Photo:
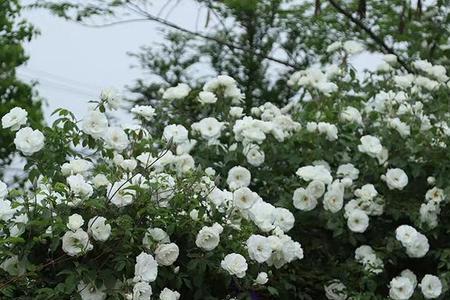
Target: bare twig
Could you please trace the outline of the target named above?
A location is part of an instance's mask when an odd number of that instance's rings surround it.
[[[108,27],[125,24],[129,23],[142,22],[146,22],[149,20],[146,18],[134,18],[136,19],[131,19],[116,21],[108,23],[98,24],[90,24],[80,21],[78,23],[84,26],[94,28],[103,28]]]
[[[127,8],[143,18],[140,18],[125,20],[104,24],[94,25],[85,23],[81,23],[85,26],[94,27],[96,28],[107,27],[127,23],[145,21],[150,21],[155,22],[178,31],[208,40],[213,41],[217,43],[225,46],[232,50],[238,50],[246,52],[250,51],[247,48],[222,39],[202,33],[190,30],[182,27],[178,25],[160,17],[154,15],[143,9],[138,5],[130,1],[127,4]],[[266,55],[259,53],[255,54],[262,59],[266,59],[270,61],[290,67],[297,70],[300,66],[298,64],[287,61],[271,56]]]
[[[346,10],[339,4],[334,0],[328,0],[329,3],[340,13],[349,19],[353,23],[361,29],[367,34],[368,34],[370,38],[380,46],[385,53],[392,54],[396,56],[399,63],[404,69],[410,73],[413,73],[413,71],[406,62],[402,60],[402,59],[394,50],[394,49],[387,45],[383,39],[375,34],[375,33],[360,20],[354,17],[351,13]]]

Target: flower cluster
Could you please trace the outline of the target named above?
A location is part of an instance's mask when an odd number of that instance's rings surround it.
[[[346,41],[331,45],[328,50],[334,59],[344,58],[342,62],[295,72],[289,80],[290,87],[299,90],[296,95],[281,107],[270,102],[250,108],[243,95],[232,97],[226,89],[236,89],[235,81],[221,74],[198,89],[193,87],[185,98],[196,99],[201,103],[197,115],[166,126],[164,130],[171,137],[196,160],[209,175],[223,178],[207,196],[213,207],[224,212],[239,213],[228,220],[237,227],[243,221],[250,221],[261,231],[251,235],[246,244],[249,260],[281,268],[285,266],[297,274],[304,274],[306,264],[320,275],[327,299],[358,299],[362,297],[385,297],[409,299],[416,293],[414,288],[400,296],[385,290],[387,286],[400,288],[409,282],[401,279],[388,283],[396,275],[397,264],[405,266],[423,275],[438,273],[441,281],[450,274],[440,261],[447,258],[444,248],[440,248],[447,221],[439,217],[446,205],[449,182],[445,177],[446,169],[436,158],[445,160],[449,136],[448,109],[442,97],[448,90],[448,80],[442,67],[419,61],[413,64],[419,73],[409,74],[399,70],[397,58],[387,54],[378,70],[356,78],[346,58],[364,50],[357,41]],[[222,260],[222,268],[231,274],[243,277],[250,268],[238,253]],[[214,247],[224,235],[218,226],[205,226],[201,232],[211,240],[207,247]],[[271,282],[272,292],[281,293],[285,286],[299,284],[295,279],[282,278],[279,283]],[[414,260],[435,257],[427,267],[415,267]],[[446,289],[430,284],[440,298]],[[293,288],[283,292],[284,297],[301,291]],[[303,260],[298,265],[290,257]],[[439,98],[439,103],[433,105],[433,97]],[[362,286],[378,287],[367,291]],[[177,105],[183,105],[184,99],[178,99]],[[430,157],[430,147],[437,156]],[[316,284],[305,280],[303,284]]]
[[[445,299],[450,276],[447,234],[450,223],[446,209],[450,183],[448,175],[449,114],[447,100],[450,84],[444,67],[420,60],[413,63],[415,74],[400,71],[396,57],[387,54],[378,69],[356,77],[347,57],[364,50],[358,42],[348,41],[334,43],[327,50],[336,63],[294,72],[289,81],[289,89],[297,91],[291,99],[275,99],[257,106],[247,102],[236,81],[227,75],[219,75],[199,87],[183,83],[161,90],[161,106],[140,105],[130,109],[139,124],[130,129],[117,126],[104,114],[105,109],[119,107],[116,96],[104,92],[96,108],[80,120],[62,109],[54,125],[41,131],[26,127],[26,113],[17,108],[2,118],[2,125],[16,135],[16,147],[28,160],[28,181],[23,188],[10,188],[0,182],[0,216],[2,233],[6,240],[0,248],[5,257],[0,267],[18,282],[16,287],[32,286],[33,293],[50,297],[79,293],[83,300],[118,296],[128,299],[146,299],[159,293],[161,299],[223,299],[251,297],[346,300],[367,299]],[[42,285],[35,275],[40,273],[60,274]],[[175,107],[191,108],[196,105],[193,115],[177,114]],[[16,288],[10,295],[20,294]]]
[[[208,292],[194,276],[233,276],[250,288],[264,285],[269,279],[268,273],[259,269],[274,270],[303,257],[301,245],[286,234],[294,225],[294,216],[287,210],[267,203],[249,189],[251,173],[241,166],[231,170],[227,180],[230,191],[216,187],[214,170],[197,171],[195,160],[189,153],[196,141],[188,139],[188,130],[182,125],[167,125],[159,139],[154,139],[144,127],[123,128],[113,125],[104,112],[107,107],[118,107],[117,97],[105,92],[93,110],[80,121],[68,111],[58,109],[59,118],[42,132],[26,126],[26,112],[16,108],[3,117],[3,127],[16,133],[16,149],[30,159],[26,167],[29,176],[23,188],[11,188],[0,180],[0,228],[4,243],[0,246],[2,278],[10,278],[15,285],[5,284],[5,296],[12,298],[22,296],[53,298],[79,294],[82,300],[103,299],[111,297],[139,300],[148,299],[159,292],[159,299],[177,299]],[[254,246],[244,243],[259,233],[274,232],[267,239],[270,245],[267,260],[254,259]],[[210,143],[221,135],[213,132],[216,122],[207,119],[192,126],[193,131],[198,130],[206,141]],[[152,119],[153,109],[139,107],[131,109],[142,122]],[[166,95],[169,99],[184,91],[181,86]],[[218,292],[225,294],[234,294],[224,285]],[[41,276],[61,276],[41,282]],[[44,145],[53,151],[44,151]],[[266,266],[256,267],[266,261]],[[236,96],[231,87],[229,93]]]

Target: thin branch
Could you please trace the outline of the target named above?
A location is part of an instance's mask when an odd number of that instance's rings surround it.
[[[179,4],[181,0],[177,0],[175,4],[171,7],[173,8],[170,8],[165,17],[165,19],[168,19],[174,10]]]
[[[134,19],[122,20],[108,23],[100,24],[90,24],[83,22],[77,22],[80,24],[87,27],[96,28],[102,28],[125,24],[129,23],[142,22],[146,22],[149,20],[146,18],[136,18]]]
[[[341,6],[334,0],[328,0],[329,3],[340,13],[349,19],[353,23],[361,29],[370,36],[372,40],[381,46],[382,50],[386,53],[392,54],[396,56],[399,63],[402,67],[410,73],[414,73],[407,63],[394,51],[394,49],[387,45],[382,38],[378,36],[368,27],[360,20],[354,17],[351,13],[346,10]]]
[[[173,0],[167,0],[165,4],[162,6],[157,15],[159,18],[161,15],[168,6],[172,1]]]
[[[250,50],[246,48],[215,37],[207,35],[202,33],[189,30],[169,21],[151,14],[130,1],[128,8],[138,14],[150,21],[152,21],[173,29],[195,36],[208,40],[213,41],[217,43],[225,46],[233,50],[240,50],[246,52]],[[276,58],[272,56],[268,56],[257,53],[258,57],[265,59],[284,65],[288,66],[295,69],[299,68],[299,65],[280,59]]]

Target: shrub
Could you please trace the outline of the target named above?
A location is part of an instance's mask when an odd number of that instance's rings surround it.
[[[269,277],[269,283],[276,298],[321,299],[325,294],[328,299],[377,299],[383,298],[402,299],[430,297],[426,290],[428,285],[434,292],[435,298],[443,299],[449,277],[446,236],[449,226],[447,217],[449,154],[447,146],[449,141],[448,78],[443,67],[419,59],[412,64],[415,73],[403,72],[394,55],[386,55],[376,71],[359,73],[348,63],[350,56],[365,50],[357,41],[335,42],[327,48],[332,62],[322,67],[309,68],[292,74],[288,84],[298,92],[292,99],[275,99],[276,103],[288,102],[286,106],[278,107],[269,102],[246,110],[236,81],[224,74],[210,80],[200,88],[187,89],[185,85],[172,87],[161,93],[155,104],[155,121],[166,120],[165,131],[176,127],[178,132],[184,132],[183,139],[176,142],[178,154],[189,152],[202,168],[211,168],[225,180],[217,187],[224,191],[232,191],[236,200],[244,193],[247,200],[260,197],[267,202],[293,212],[296,225],[284,229],[303,245],[305,257],[302,261],[282,267],[283,275]],[[270,208],[262,208],[266,215],[255,222],[262,232],[272,232]],[[235,203],[244,213],[261,208],[250,200],[244,205]],[[245,191],[234,185],[236,175],[245,183]],[[419,288],[416,280],[405,281],[405,278],[425,278]],[[157,122],[149,122],[150,128],[158,128]],[[198,113],[186,115],[182,111],[193,111]],[[400,234],[406,227],[408,233]]]
[[[234,207],[231,193],[218,194],[214,174],[196,169],[194,159],[188,154],[172,154],[183,133],[176,127],[168,127],[162,139],[152,137],[144,127],[122,129],[111,125],[104,112],[108,107],[115,108],[118,100],[110,94],[106,94],[81,121],[67,110],[57,109],[58,120],[41,131],[26,127],[27,120],[25,111],[15,108],[2,118],[14,137],[16,149],[28,158],[26,169],[28,175],[25,188],[10,188],[0,181],[0,227],[2,238],[0,242],[0,289],[3,299],[80,299],[148,299],[153,294],[159,294],[161,299],[178,299],[181,293],[184,298],[211,299],[254,289],[263,290],[269,268],[249,259],[248,252],[258,261],[262,258],[270,264],[282,265],[303,257],[301,246],[281,230],[268,237],[258,236],[256,227],[250,220],[242,219],[241,212]],[[267,248],[269,238],[279,244],[277,251]],[[213,194],[220,198],[221,203],[213,203],[207,200]],[[133,110],[144,116],[148,111],[142,108]],[[268,204],[258,198],[262,206]]]
[[[335,62],[320,68],[310,68],[292,74],[288,84],[298,92],[283,108],[270,103],[246,109],[241,106],[244,96],[234,78],[222,74],[206,82],[201,90],[182,84],[161,91],[159,106],[140,105],[130,109],[140,123],[134,128],[110,127],[104,112],[108,106],[117,107],[116,98],[108,94],[97,104],[96,109],[79,121],[68,111],[58,110],[60,118],[42,133],[27,127],[16,132],[16,148],[28,157],[28,189],[2,188],[2,225],[4,237],[1,248],[4,283],[1,290],[5,297],[43,299],[67,297],[78,293],[82,299],[148,299],[152,292],[162,299],[178,299],[175,290],[185,299],[275,298],[314,299],[445,299],[449,280],[448,241],[449,152],[447,148],[450,134],[448,104],[449,80],[443,67],[424,61],[413,62],[414,74],[399,70],[396,58],[388,54],[377,71],[358,74],[348,62],[348,56],[364,50],[356,41],[332,44],[328,49]],[[197,107],[197,114],[182,115],[182,106]]]

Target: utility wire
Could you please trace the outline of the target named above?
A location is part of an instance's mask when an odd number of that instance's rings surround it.
[[[24,77],[30,80],[38,81],[41,85],[46,86],[47,86],[68,92],[89,97],[96,98],[98,97],[98,93],[95,92],[91,90],[82,89],[78,87],[75,87],[69,84],[54,80],[48,79],[49,78],[39,77],[41,78],[34,76],[21,72],[23,71],[18,71],[19,76]]]
[[[36,73],[41,75],[35,75],[38,76],[42,76],[42,75],[72,84],[80,85],[82,86],[91,88],[96,90],[100,90],[104,88],[102,86],[90,83],[88,83],[80,81],[65,77],[61,75],[56,74],[46,71],[38,69],[26,67],[21,69],[31,74]]]

